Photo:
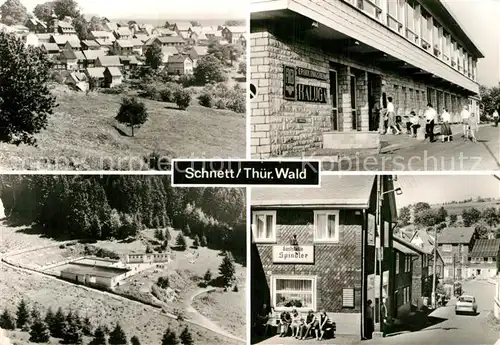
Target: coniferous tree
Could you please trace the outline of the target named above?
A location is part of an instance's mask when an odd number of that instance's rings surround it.
[[[219,273],[221,276],[225,286],[230,286],[233,281],[235,277],[235,268],[234,263],[230,254],[228,252],[224,257],[219,267]]]
[[[203,234],[200,240],[200,244],[202,247],[206,247],[207,245],[207,239],[205,235]]]
[[[167,329],[163,335],[162,340],[162,345],[178,345],[179,343],[179,342],[176,335],[174,331],[170,331],[172,330],[169,328],[167,328]]]
[[[200,246],[200,240],[198,235],[196,235],[193,242],[193,246],[197,248],[198,247]]]
[[[94,333],[94,337],[90,343],[88,344],[91,345],[107,345],[108,343],[107,341],[105,329],[101,326],[98,326],[95,331]]]
[[[112,345],[120,345],[127,344],[127,339],[126,335],[124,331],[119,323],[118,322],[116,326],[114,329],[110,334],[109,339],[109,344]]]
[[[82,331],[75,322],[70,322],[72,323],[65,322],[65,325],[63,331],[63,339],[66,344],[82,344],[83,342],[83,333]]]
[[[207,270],[204,275],[204,279],[207,283],[208,282],[212,279],[212,273],[209,268],[208,270],[207,268]]]
[[[49,307],[46,313],[45,318],[44,320],[48,327],[50,328],[54,321],[55,316],[53,312],[51,307]]]
[[[64,334],[65,329],[65,324],[66,318],[63,312],[61,307],[59,307],[55,315],[54,316],[53,321],[49,326],[50,332],[52,337],[58,338],[62,338]]]
[[[176,240],[176,245],[180,251],[181,249],[182,251],[186,249],[187,243],[186,245],[186,240],[182,233],[180,232],[177,237]]]
[[[93,333],[92,328],[92,324],[88,316],[86,317],[85,317],[82,323],[82,331],[85,336],[91,336]]]
[[[13,316],[6,308],[0,317],[0,328],[7,330],[14,330],[16,327],[16,321],[14,316]]]
[[[22,299],[18,306],[18,309],[16,315],[16,322],[17,328],[21,328],[22,329],[29,320],[29,313],[27,305],[24,299]]]
[[[192,336],[187,326],[186,326],[181,333],[180,336],[181,343],[184,345],[193,345],[194,343]]]
[[[132,336],[131,339],[131,345],[141,345],[141,344],[138,337],[136,336]]]
[[[30,330],[30,337],[29,341],[31,342],[38,343],[45,343],[49,341],[50,337],[50,331],[48,328],[47,324],[41,319],[39,315],[33,321],[33,323]]]
[[[171,236],[171,235],[168,229],[166,229],[164,235],[165,239],[169,241],[172,239]]]

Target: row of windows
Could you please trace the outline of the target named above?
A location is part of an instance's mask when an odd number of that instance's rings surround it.
[[[343,0],[350,3],[379,21],[401,35],[414,44],[429,52],[455,69],[471,79],[476,80],[477,62],[440,24],[415,0]]]
[[[466,264],[465,263],[467,259],[467,256],[443,256],[443,260],[445,264],[449,264],[458,263]]]
[[[486,262],[491,263],[496,262],[496,258],[494,257],[472,257],[474,258],[470,258],[471,263],[481,263]]]
[[[322,210],[320,211],[314,211],[314,242],[335,243],[339,242],[339,210]],[[252,229],[255,242],[268,243],[272,243],[276,242],[276,211],[254,211],[252,217]]]
[[[400,260],[403,261],[404,259],[404,271],[402,272],[401,273],[406,272],[410,272],[411,270],[411,263],[412,265],[411,257],[401,253],[396,253],[395,258],[395,273],[398,274],[400,273],[400,266]]]

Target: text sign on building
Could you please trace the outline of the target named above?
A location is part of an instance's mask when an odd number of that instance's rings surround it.
[[[290,66],[284,65],[284,99],[289,100],[295,100],[296,96],[296,73],[295,68]]]
[[[328,81],[329,77],[326,73],[313,70],[299,67],[297,67],[297,76],[299,77],[313,79],[324,81]]]
[[[297,89],[296,100],[304,102],[323,103],[327,103],[327,88],[318,86],[299,84],[297,84]]]
[[[314,246],[292,246],[274,245],[273,248],[273,263],[314,263]]]

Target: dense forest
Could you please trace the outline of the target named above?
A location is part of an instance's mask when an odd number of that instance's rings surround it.
[[[31,225],[34,230],[52,238],[65,239],[87,239],[91,240],[112,239],[124,239],[136,236],[143,228],[163,228],[170,226],[180,229],[190,228],[190,236],[206,237],[208,246],[214,249],[229,250],[240,261],[246,257],[245,194],[244,189],[228,188],[175,188],[171,186],[171,178],[167,176],[110,175],[102,176],[90,175],[84,176],[62,175],[5,175],[1,177],[0,194],[9,222],[19,225]]]

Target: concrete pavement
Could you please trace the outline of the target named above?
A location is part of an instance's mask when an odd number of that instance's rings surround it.
[[[476,297],[479,315],[455,315],[454,308],[457,299],[452,299],[446,307],[439,308],[429,316],[440,319],[441,322],[417,332],[407,333],[384,338],[370,340],[361,342],[362,345],[381,345],[392,344],[397,345],[401,344],[424,345],[493,345],[500,337],[500,332],[494,330],[492,326],[488,323],[493,308],[494,286],[487,280],[479,281],[474,280],[463,283],[464,294],[472,295]]]
[[[329,161],[326,157],[321,159],[323,163],[323,171],[414,171],[461,171],[500,170],[500,127],[495,127],[487,124],[480,127],[477,135],[478,143],[466,142],[461,138],[462,134],[460,126],[454,126],[453,142],[442,143],[438,136],[436,142],[418,141],[405,135],[396,136],[388,135],[382,136],[382,148],[380,153],[376,154],[372,152],[365,153],[361,152]]]

